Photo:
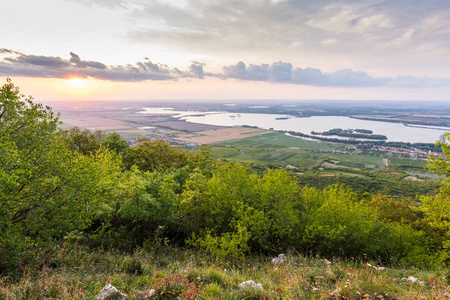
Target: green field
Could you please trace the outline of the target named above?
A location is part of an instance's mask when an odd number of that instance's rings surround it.
[[[390,164],[404,170],[419,171],[423,171],[427,164],[426,160],[413,159],[395,158],[391,158],[390,160]]]
[[[437,176],[425,169],[426,161],[422,159],[414,159],[395,156],[389,153],[373,152],[363,152],[351,146],[327,142],[317,142],[304,140],[290,136],[280,132],[271,133],[239,140],[211,144],[211,155],[215,158],[221,158],[226,161],[237,162],[251,165],[256,168],[262,170],[269,168],[285,167],[293,171],[297,174],[300,184],[321,189],[337,183],[346,185],[362,194],[366,192],[375,195],[379,193],[395,198],[408,197],[413,198],[417,195],[434,193],[439,187]]]
[[[217,158],[221,157],[229,161],[235,161],[263,166],[272,165],[288,166],[304,170],[320,168],[325,161],[327,168],[339,167],[370,170],[378,169],[384,166],[383,158],[369,154],[363,154],[352,149],[346,149],[345,145],[333,143],[323,142],[309,141],[290,136],[279,132],[276,132],[235,141],[231,141],[212,144],[211,149],[212,156]]]

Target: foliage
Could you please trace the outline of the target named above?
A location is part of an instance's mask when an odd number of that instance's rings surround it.
[[[185,278],[182,279],[180,274],[175,274],[168,277],[162,278],[157,275],[156,282],[153,286],[155,290],[155,299],[173,300],[180,299],[180,297],[184,297],[182,299],[192,300],[195,299],[200,289],[202,288],[203,284],[201,283],[197,286],[192,282],[189,281],[189,279]]]
[[[190,289],[198,294],[195,299],[247,299],[251,297],[270,299],[362,299],[365,293],[373,299],[438,299],[447,299],[448,285],[445,270],[426,270],[395,268],[376,270],[377,262],[367,260],[357,261],[349,259],[344,261],[333,259],[333,265],[329,266],[324,263],[323,258],[290,253],[286,253],[286,263],[273,267],[269,257],[258,255],[249,255],[244,262],[232,263],[216,259],[211,255],[188,249],[166,248],[157,259],[144,251],[127,254],[74,247],[76,248],[60,248],[54,257],[54,267],[46,266],[34,269],[28,267],[23,278],[16,280],[9,277],[0,277],[0,298],[5,300],[22,299],[96,299],[96,294],[109,282],[131,299],[141,299],[152,286],[176,292],[182,300],[184,297],[177,293],[182,289],[186,291],[191,287],[182,283],[183,280],[190,285],[194,285],[198,290]],[[118,267],[122,261],[138,260],[144,266],[142,275],[131,274]],[[241,290],[238,284],[251,279],[262,284],[263,290]],[[410,276],[417,278],[423,283],[414,283],[406,279]]]
[[[364,139],[383,140],[387,140],[387,137],[385,135],[373,134],[373,132],[369,130],[359,129],[347,129],[335,128],[324,132],[318,132],[312,131],[311,134],[315,135],[332,136],[334,135],[343,137],[356,138]]]
[[[61,130],[60,133],[70,150],[74,152],[78,152],[84,155],[92,155],[100,148],[100,144],[101,140],[105,137],[105,133],[100,130],[93,131],[93,132],[88,129],[82,130],[76,125],[68,130]]]
[[[224,259],[225,258],[234,258],[240,260],[244,260],[245,256],[249,251],[248,241],[251,236],[246,227],[238,224],[234,224],[235,230],[232,232],[227,232],[223,233],[219,236],[215,236],[209,231],[205,234],[198,237],[193,233],[192,237],[186,241],[188,245],[195,246],[206,250],[216,257]]]
[[[322,189],[337,183],[346,185],[353,190],[362,194],[366,192],[374,195],[381,194],[396,199],[404,197],[408,197],[415,198],[416,195],[425,195],[435,193],[439,186],[438,182],[432,181],[416,181],[402,180],[402,178],[397,178],[395,174],[378,171],[379,172],[363,173],[365,172],[355,173],[357,175],[361,174],[363,176],[353,176],[336,174],[332,176],[324,176],[324,174],[311,172],[296,175],[298,176],[300,186],[307,186]]]
[[[36,252],[39,248],[71,231],[86,228],[95,214],[99,205],[104,202],[102,192],[104,185],[119,172],[119,163],[108,151],[98,150],[90,156],[73,153],[66,147],[57,133],[58,117],[54,115],[50,108],[34,103],[31,98],[24,98],[9,80],[0,90],[0,196],[2,200],[0,206],[0,252],[1,258],[0,269],[10,269],[17,265],[37,256]]]
[[[367,205],[357,201],[356,194],[347,188],[335,185],[327,188],[322,191],[315,191],[320,195],[314,195],[313,199],[319,200],[316,210],[310,210],[308,218],[310,219],[305,228],[305,235],[304,239],[306,247],[322,255],[331,256],[337,256],[356,257],[365,253],[373,257],[378,252],[370,247],[376,247],[377,240],[375,238],[379,235],[376,217]],[[307,193],[311,194],[310,189]]]
[[[409,207],[413,205],[411,200],[407,198],[400,200],[395,200],[379,193],[378,195],[372,197],[370,204],[376,210],[377,214],[380,218],[388,221],[397,223],[406,222],[411,224],[418,220],[421,217]]]
[[[261,177],[249,168],[239,164],[229,163],[224,163],[218,166],[210,179],[199,172],[192,173],[186,184],[186,190],[182,193],[179,207],[182,218],[182,223],[187,235],[193,232],[197,235],[201,235],[205,227],[211,229],[213,234],[220,236],[226,233],[233,233],[238,235],[233,224],[238,224],[245,227],[251,234],[249,244],[254,251],[280,251],[288,246],[296,235],[292,233],[297,225],[296,204],[298,188],[294,180],[283,170],[267,171]]]
[[[126,257],[123,261],[123,267],[122,267],[124,271],[130,274],[140,275],[143,274],[143,269],[141,261],[135,258],[131,257]]]
[[[167,244],[198,247],[221,259],[234,258],[243,261],[252,253],[277,254],[290,250],[328,257],[371,259],[387,264],[400,264],[427,267],[437,266],[439,256],[446,260],[450,228],[449,182],[446,178],[440,194],[434,197],[421,197],[420,201],[398,196],[414,196],[432,190],[432,185],[414,185],[401,179],[404,175],[391,169],[373,174],[363,171],[355,171],[352,181],[343,175],[332,178],[342,183],[331,185],[327,178],[319,174],[298,176],[286,170],[268,169],[256,171],[247,165],[211,159],[209,148],[202,147],[195,152],[183,151],[161,140],[141,139],[137,146],[131,147],[115,133],[108,134],[75,128],[60,133],[57,128],[59,121],[49,108],[35,103],[29,98],[24,99],[9,81],[0,91],[0,199],[0,272],[9,273],[40,259],[41,263],[54,256],[61,241],[83,244],[95,249],[122,250],[130,253],[138,249],[153,251],[156,257]],[[119,266],[125,273],[137,276],[146,272],[146,267],[138,260],[124,260]],[[290,152],[277,150],[267,153],[260,149],[248,152],[252,155],[271,157],[291,156]],[[447,160],[435,158],[430,161],[431,167],[443,173],[448,171]],[[364,161],[364,156],[355,156],[354,160]],[[385,192],[373,197],[368,192]],[[443,153],[450,152],[443,144]],[[397,198],[389,198],[393,193]]]
[[[89,230],[94,243],[98,243],[109,248],[118,248],[130,250],[143,245],[145,240],[155,238],[158,228],[172,227],[176,219],[174,206],[176,205],[176,195],[175,191],[178,185],[174,180],[172,175],[155,172],[151,173],[147,172],[143,172],[134,167],[129,171],[123,172],[114,184],[111,185],[107,193],[109,201],[103,203],[97,214],[95,223]]]
[[[138,138],[138,145],[129,149],[125,154],[123,159],[126,167],[129,169],[135,164],[141,171],[161,171],[172,167],[177,168],[183,167],[187,162],[187,156],[186,152],[178,150],[179,149],[173,147],[168,143],[160,139],[152,141],[147,138]]]
[[[430,156],[429,158],[427,167],[431,170],[436,171],[441,176],[442,185],[440,189],[440,193],[434,196],[421,196],[420,198],[422,205],[414,209],[424,214],[424,222],[431,227],[443,232],[444,232],[444,238],[442,242],[442,246],[446,251],[442,253],[442,259],[448,264],[450,260],[450,181],[449,177],[450,171],[449,162],[450,158],[450,149],[448,142],[450,139],[450,133],[444,133],[445,141],[435,143],[441,147],[443,155],[435,156]]]
[[[129,148],[129,145],[127,141],[123,139],[122,138],[119,133],[114,132],[110,133],[109,133],[101,139],[100,144],[100,145],[105,147],[116,152],[117,153],[122,155],[126,153],[126,152]]]

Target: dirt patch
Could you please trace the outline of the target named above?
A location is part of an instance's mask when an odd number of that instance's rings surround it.
[[[191,143],[202,144],[208,144],[225,141],[241,139],[253,136],[256,136],[272,132],[270,131],[260,129],[243,127],[233,127],[229,128],[226,128],[206,131],[196,132],[196,134],[189,134],[181,135],[175,139]]]
[[[132,127],[129,122],[99,117],[86,117],[88,118],[83,118],[75,119],[77,118],[69,119],[61,119],[65,124],[69,124],[78,126],[81,128],[93,129],[109,131],[114,130],[121,130]]]
[[[420,179],[416,177],[412,176],[406,176],[408,177],[404,177],[403,180],[418,181],[423,181],[423,179]]]
[[[189,131],[194,132],[199,132],[213,130],[221,129],[225,128],[223,126],[219,126],[203,124],[193,123],[187,122],[183,120],[179,120],[181,121],[177,121],[155,122],[150,122],[148,123],[154,126],[170,128],[177,130]]]

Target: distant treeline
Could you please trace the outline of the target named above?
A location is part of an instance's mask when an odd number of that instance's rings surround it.
[[[296,175],[299,181],[299,185],[322,189],[334,184],[339,184],[348,186],[354,191],[358,192],[361,194],[368,193],[373,195],[382,194],[396,199],[400,199],[406,197],[413,199],[418,195],[428,195],[436,193],[439,189],[440,183],[437,181],[413,181],[405,180],[396,173],[390,174],[387,172],[379,171],[375,173],[361,172],[361,176],[354,176],[338,174],[334,176],[324,176],[320,173],[310,172]]]
[[[400,148],[414,148],[419,149],[425,151],[431,151],[435,152],[442,153],[442,149],[434,144],[430,143],[420,143],[398,142],[374,141],[364,141],[364,142],[357,140],[344,140],[337,138],[328,138],[311,135],[306,134],[299,132],[291,131],[287,131],[290,135],[295,136],[304,137],[313,139],[327,142],[342,143],[347,144],[358,145],[364,143],[366,146],[377,145]]]
[[[434,122],[430,121],[431,122],[413,120],[404,119],[406,120],[398,119],[380,118],[372,117],[354,116],[350,116],[348,117],[361,120],[376,121],[383,122],[396,123],[400,123],[405,125],[406,126],[413,124],[414,125],[418,125],[439,126],[449,126],[449,123],[444,121],[439,121]]]
[[[335,128],[324,132],[320,132],[312,131],[311,134],[316,135],[329,136],[333,136],[333,135],[345,137],[356,138],[366,139],[383,140],[387,140],[387,137],[385,135],[373,134],[372,130],[358,129],[347,129]]]

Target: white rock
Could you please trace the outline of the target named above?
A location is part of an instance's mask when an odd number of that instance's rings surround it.
[[[258,283],[256,283],[252,280],[248,280],[250,281],[243,282],[238,286],[242,289],[249,288],[247,287],[251,288],[258,289],[263,289],[262,285]]]
[[[407,279],[407,281],[409,281],[413,283],[416,283],[422,286],[426,283],[424,282],[419,280],[419,279],[412,276],[409,276]]]
[[[156,290],[154,289],[149,289],[151,290],[141,292],[141,295],[140,300],[147,300],[152,299],[155,294],[156,294]]]
[[[332,265],[333,263],[330,261],[326,259],[323,260],[324,264],[326,264],[328,266]]]
[[[123,300],[127,298],[127,296],[119,291],[119,290],[110,284],[108,284],[98,293],[97,298],[97,300],[103,300],[111,294],[116,292],[119,293],[118,296],[117,300]]]
[[[284,254],[280,254],[278,257],[272,259],[272,263],[276,265],[281,264],[283,263],[285,259],[285,255]]]
[[[388,268],[384,267],[374,266],[368,263],[367,262],[366,266],[370,267],[376,270],[384,270]]]

